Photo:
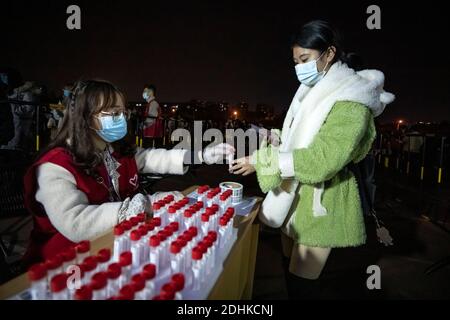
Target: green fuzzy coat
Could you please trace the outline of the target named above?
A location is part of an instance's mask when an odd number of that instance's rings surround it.
[[[373,117],[371,110],[362,104],[348,101],[338,101],[333,106],[325,121],[309,147],[293,150],[295,177],[301,184],[299,191],[300,198],[295,209],[292,228],[294,232],[298,243],[309,246],[318,247],[340,247],[357,246],[365,243],[366,236],[362,210],[357,183],[353,174],[344,167],[351,161],[358,162],[364,158],[369,151],[375,138],[376,132]],[[268,167],[278,168],[278,156],[276,150],[268,150],[269,147],[258,150],[255,158],[256,162],[255,167],[258,181],[262,191],[266,193],[280,185],[282,180],[279,169],[275,174],[268,174]],[[327,215],[316,217],[312,213],[314,184],[324,181],[324,190],[321,203],[327,209]]]

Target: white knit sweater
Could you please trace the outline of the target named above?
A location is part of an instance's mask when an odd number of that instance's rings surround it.
[[[122,202],[110,202],[99,205],[90,205],[86,194],[78,189],[76,183],[74,176],[67,170],[60,166],[50,163],[44,163],[37,168],[36,175],[38,184],[38,188],[36,194],[36,200],[43,205],[46,212],[53,226],[63,235],[70,240],[74,242],[95,239],[115,226],[118,222],[118,215]],[[143,173],[176,174],[180,175],[185,173],[185,169],[183,161],[186,150],[145,149],[139,149],[135,157],[137,165],[138,171]]]

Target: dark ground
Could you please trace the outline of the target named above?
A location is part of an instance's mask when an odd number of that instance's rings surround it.
[[[442,268],[429,275],[425,274],[425,270],[436,261],[450,255],[450,234],[430,221],[425,215],[448,214],[448,206],[441,204],[442,200],[450,198],[444,191],[422,190],[429,197],[438,199],[437,211],[425,205],[424,198],[420,196],[420,190],[411,186],[412,184],[403,182],[391,175],[379,173],[377,177],[377,203],[378,213],[389,229],[394,239],[394,246],[387,248],[376,242],[374,225],[368,224],[368,244],[357,248],[333,249],[321,278],[321,299],[450,299],[450,266]],[[254,285],[254,299],[287,299],[287,295],[281,260],[280,236],[279,231],[261,226]],[[211,166],[198,166],[184,176],[168,177],[153,183],[151,189],[161,191],[182,190],[194,184],[208,184],[215,187],[220,181],[231,180],[243,183],[246,195],[262,195],[257,185],[255,176],[243,177],[232,176],[227,171],[227,166],[215,165]],[[369,275],[365,272],[368,266],[375,264],[381,267],[381,290],[367,290],[366,281]],[[24,249],[31,223],[19,234],[19,243],[13,256],[9,260],[10,264],[17,260]]]

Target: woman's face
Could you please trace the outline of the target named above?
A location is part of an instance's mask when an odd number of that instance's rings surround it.
[[[119,95],[117,95],[116,101],[117,101],[116,106],[112,106],[108,108],[106,108],[97,113],[93,115],[92,124],[92,128],[96,130],[98,130],[102,129],[102,128],[99,117],[106,116],[118,116],[122,113],[126,114],[128,111],[125,106],[123,101]]]
[[[301,64],[309,62],[317,59],[317,67],[319,72],[323,71],[326,66],[329,70],[329,66],[330,67],[335,55],[335,51],[334,47],[331,47],[323,53],[317,50],[313,49],[304,48],[299,46],[293,46],[293,59],[295,64]]]

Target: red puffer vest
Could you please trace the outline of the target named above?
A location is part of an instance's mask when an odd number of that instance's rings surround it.
[[[100,176],[98,179],[88,175],[81,169],[75,166],[73,159],[69,152],[63,148],[55,148],[45,154],[29,168],[24,178],[25,198],[25,205],[33,216],[34,226],[30,236],[30,241],[27,252],[23,259],[24,265],[29,265],[46,259],[53,256],[74,243],[63,236],[52,224],[46,213],[42,204],[36,201],[36,192],[38,188],[36,174],[36,170],[41,164],[48,163],[52,163],[61,166],[70,172],[75,177],[77,188],[81,191],[85,193],[91,205],[98,205],[110,201],[109,191],[107,185],[109,180],[106,169],[103,163],[96,169]],[[120,175],[119,182],[119,192],[122,199],[134,196],[139,185],[137,166],[134,157],[124,157],[114,152],[113,157],[121,164],[117,170]]]

